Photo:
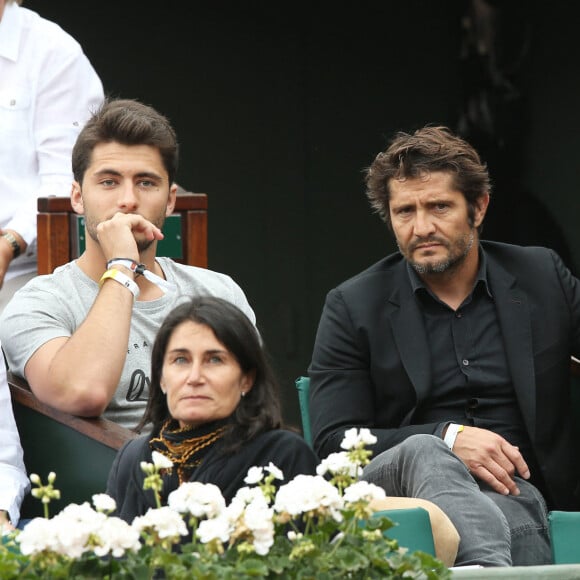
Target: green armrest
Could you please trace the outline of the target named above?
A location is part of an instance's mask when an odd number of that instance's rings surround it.
[[[548,516],[553,560],[554,564],[565,564],[580,563],[580,512],[555,511],[551,511]]]
[[[435,557],[435,548],[431,525],[428,511],[420,507],[410,508],[378,511],[373,514],[373,517],[377,517],[386,516],[396,524],[385,532],[385,536],[397,540],[400,547],[408,548],[409,552],[422,551]]]

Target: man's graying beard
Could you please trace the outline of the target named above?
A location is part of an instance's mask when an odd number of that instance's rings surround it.
[[[472,229],[467,240],[465,237],[456,241],[455,245],[450,248],[448,243],[443,244],[449,249],[457,248],[459,252],[450,255],[447,259],[434,263],[421,264],[414,261],[407,257],[410,264],[419,275],[438,274],[446,272],[455,268],[464,261],[472,247],[475,239],[474,230]],[[439,240],[431,239],[421,240],[410,246],[408,254],[411,255],[417,245],[431,241],[436,241],[439,243],[444,243]],[[405,256],[401,249],[397,241],[398,249]]]

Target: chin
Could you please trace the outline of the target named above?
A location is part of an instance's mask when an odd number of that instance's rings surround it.
[[[441,274],[445,272],[449,269],[450,265],[449,260],[440,260],[442,261],[430,262],[412,262],[411,264],[413,268],[418,274],[422,275],[437,274]]]
[[[181,428],[195,428],[199,426],[205,422],[195,419],[189,419],[185,420],[181,419],[177,419],[178,422]]]

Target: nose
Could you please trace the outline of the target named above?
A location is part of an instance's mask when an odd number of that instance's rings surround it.
[[[415,236],[419,238],[425,238],[431,235],[435,232],[435,226],[434,222],[428,212],[424,211],[417,211],[414,221],[413,227]]]
[[[120,209],[124,211],[129,212],[135,211],[138,205],[138,199],[136,193],[136,188],[132,182],[127,182],[122,185],[119,191],[118,201],[118,205]]]
[[[194,385],[199,383],[203,380],[202,369],[202,365],[198,362],[194,361],[191,365],[189,371],[187,379],[187,383]]]

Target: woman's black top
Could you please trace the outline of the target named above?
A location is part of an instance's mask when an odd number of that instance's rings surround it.
[[[219,487],[228,505],[238,489],[247,485],[244,481],[250,466],[268,466],[270,461],[284,473],[284,481],[276,482],[278,486],[288,482],[299,474],[314,475],[319,462],[315,454],[302,437],[291,431],[277,429],[260,434],[233,454],[224,454],[221,450],[222,446],[221,441],[216,442],[204,455],[202,462],[192,472],[188,480],[204,483],[213,483]],[[145,476],[140,466],[141,462],[152,463],[152,451],[149,444],[151,434],[131,440],[120,449],[110,470],[107,487],[107,494],[114,498],[117,504],[115,515],[130,523],[138,516],[144,515],[148,509],[157,507],[151,490],[143,491],[143,484]],[[163,501],[166,505],[169,493],[178,487],[177,475],[173,474],[164,476]]]

